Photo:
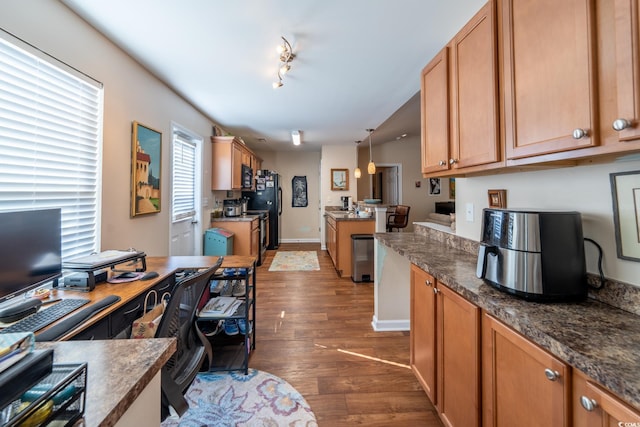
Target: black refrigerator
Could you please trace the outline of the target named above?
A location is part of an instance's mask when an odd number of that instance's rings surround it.
[[[279,247],[281,231],[280,222],[282,211],[282,190],[280,186],[280,177],[275,171],[260,170],[255,178],[256,184],[256,191],[242,191],[243,198],[247,199],[247,210],[269,210],[269,237],[267,249],[276,249]]]

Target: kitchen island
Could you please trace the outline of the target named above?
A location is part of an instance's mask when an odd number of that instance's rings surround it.
[[[405,266],[413,264],[457,294],[480,309],[484,315],[489,315],[520,334],[528,340],[600,384],[636,409],[640,407],[640,316],[636,313],[623,310],[591,298],[579,303],[538,303],[528,302],[497,290],[476,277],[477,242],[460,238],[454,235],[416,227],[416,233],[375,233],[376,245],[402,259]],[[409,288],[407,284],[403,284],[400,292],[406,292]],[[637,298],[637,289],[632,291],[633,298]]]
[[[364,234],[373,235],[376,229],[375,216],[363,217],[352,212],[339,210],[338,208],[327,206],[325,209],[325,239],[327,250],[333,262],[335,269],[341,277],[351,277],[352,273],[352,240],[351,236],[355,234]]]

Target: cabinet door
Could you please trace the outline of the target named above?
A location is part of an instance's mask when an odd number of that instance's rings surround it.
[[[617,116],[612,125],[618,132],[619,140],[624,141],[636,139],[640,136],[640,37],[638,26],[640,22],[639,14],[640,12],[637,0],[615,0],[615,32],[616,54],[617,88]]]
[[[436,406],[445,425],[465,427],[480,426],[480,309],[439,282],[437,288],[437,373],[438,377],[437,388],[437,401]]]
[[[444,47],[422,71],[421,80],[421,115],[422,137],[421,141],[422,161],[422,173],[425,174],[449,169],[449,83],[448,48]]]
[[[250,254],[257,257],[259,255],[260,247],[260,236],[259,219],[254,219],[251,224],[251,245]]]
[[[410,333],[410,364],[413,371],[432,403],[436,404],[436,339],[435,284],[435,279],[430,275],[415,265],[411,263]]]
[[[232,145],[232,164],[231,173],[232,189],[242,189],[242,155],[243,157],[242,148],[235,141]]]
[[[576,427],[610,427],[628,425],[640,425],[640,411],[634,409],[621,400],[616,396],[612,394],[590,380],[582,373],[574,370],[572,379],[573,397],[573,425]]]
[[[464,27],[451,42],[451,157],[449,161],[453,169],[463,168],[501,161],[499,149],[497,75],[497,45],[495,14],[495,2],[489,1]]]
[[[595,52],[594,9],[594,2],[590,0],[544,0],[526,1],[502,0],[503,55],[504,121],[506,153],[509,160],[593,146],[597,144],[597,105]]]
[[[503,427],[514,426],[567,426],[569,421],[570,371],[568,365],[551,355],[492,317],[485,314],[483,318],[482,354],[483,366],[483,425]]]

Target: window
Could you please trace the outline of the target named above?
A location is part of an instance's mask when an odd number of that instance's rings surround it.
[[[0,211],[54,208],[62,208],[62,261],[99,250],[103,92],[101,84],[12,36],[0,30]]]
[[[196,172],[197,144],[193,137],[184,132],[174,128],[173,135],[173,164],[172,171],[173,175],[172,180],[173,185],[172,198],[172,219],[174,222],[189,218],[196,216],[196,193],[197,189]]]

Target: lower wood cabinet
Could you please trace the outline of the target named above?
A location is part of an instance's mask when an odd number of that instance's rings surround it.
[[[327,214],[325,222],[325,230],[326,246],[335,268],[341,277],[350,277],[352,274],[352,240],[351,236],[354,234],[373,234],[375,231],[375,220],[371,219],[339,220],[337,221]]]
[[[633,409],[616,396],[606,390],[591,380],[580,371],[574,370],[572,378],[572,388],[573,426],[577,427],[634,426],[640,425],[640,411]]]
[[[257,217],[250,220],[227,220],[215,221],[211,223],[211,227],[219,227],[234,233],[233,240],[233,255],[252,256],[258,257],[260,248],[259,225],[260,219]]]
[[[569,426],[570,418],[570,395],[571,391],[570,368],[567,364],[553,356],[499,321],[489,315],[485,314],[482,319],[482,356],[483,426]]]
[[[480,426],[480,309],[443,284],[436,281],[428,274],[412,263],[411,270],[411,365],[425,391],[436,407],[443,423],[447,426]]]

